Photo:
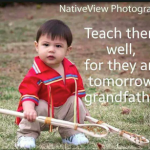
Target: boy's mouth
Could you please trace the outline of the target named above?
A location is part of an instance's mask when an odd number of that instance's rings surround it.
[[[53,56],[50,56],[46,57],[50,60],[52,60],[56,58]]]

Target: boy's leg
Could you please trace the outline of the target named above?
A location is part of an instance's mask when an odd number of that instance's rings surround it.
[[[64,120],[72,122],[74,121],[74,102],[75,96],[70,96],[72,97],[69,97],[66,103],[62,106],[58,108],[55,108],[54,113],[55,111],[55,118],[58,119]],[[78,133],[80,133],[79,131],[67,128],[59,127],[59,132],[61,136],[63,139],[69,137]],[[81,99],[79,97],[79,105],[80,119],[80,123],[83,124],[85,119],[86,114],[86,110],[85,110]]]
[[[40,134],[41,129],[42,131],[42,127],[40,127],[44,124],[34,121],[36,122],[30,122],[26,119],[23,118],[20,123],[19,125],[19,129],[17,131],[17,138],[22,137],[20,136],[32,137],[36,139]],[[39,105],[35,107],[36,113],[37,111],[37,116],[47,116],[48,112],[48,107],[47,102],[43,100],[39,100]]]

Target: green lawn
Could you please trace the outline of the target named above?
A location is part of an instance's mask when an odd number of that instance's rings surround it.
[[[17,8],[4,8],[0,13],[0,87],[0,108],[3,108],[12,110],[16,110],[19,101],[20,95],[18,91],[18,87],[24,76],[32,65],[33,59],[36,54],[34,47],[34,42],[36,34],[36,31],[43,22],[49,19],[54,18],[60,19],[66,22],[73,32],[74,37],[73,50],[68,58],[76,64],[82,76],[87,94],[103,93],[107,94],[112,93],[114,96],[121,91],[128,91],[133,94],[144,91],[145,93],[150,94],[149,90],[150,87],[140,86],[142,87],[130,86],[124,87],[110,86],[90,87],[87,80],[89,76],[101,78],[111,77],[112,79],[131,77],[149,78],[149,72],[147,71],[142,72],[138,67],[134,74],[125,73],[121,76],[120,71],[110,71],[105,67],[100,71],[86,71],[85,68],[84,61],[88,58],[98,62],[103,61],[105,64],[107,60],[117,57],[120,62],[127,61],[149,61],[150,52],[149,51],[149,42],[137,41],[133,41],[136,53],[136,56],[133,58],[129,56],[125,57],[115,56],[108,56],[104,45],[112,45],[118,44],[118,41],[100,40],[87,40],[83,27],[92,26],[98,29],[100,28],[109,29],[114,22],[116,26],[124,28],[129,24],[129,26],[138,26],[139,21],[142,21],[141,28],[149,28],[149,20],[148,15],[140,16],[134,14],[134,17],[129,13],[124,16],[120,13],[115,19],[115,14],[110,15],[108,14],[96,14],[88,13],[79,15],[75,14],[61,14],[57,12],[58,5],[42,5],[40,9],[35,6],[22,6],[22,12],[20,12],[18,7],[18,13],[21,13],[30,11],[34,18],[30,20],[25,17],[17,17],[17,13],[14,18],[9,17],[6,11],[17,12]],[[150,103],[146,101],[141,103],[137,102],[132,103],[126,102],[122,102],[118,103],[109,101],[108,106],[102,106],[98,98],[89,106],[87,106],[90,112],[91,116],[103,121],[117,128],[142,135],[148,139],[150,139]],[[36,140],[37,145],[36,149],[97,149],[97,143],[101,143],[104,147],[104,149],[150,149],[150,146],[142,148],[115,134],[110,133],[107,137],[99,139],[88,136],[90,143],[86,145],[77,146],[63,145],[61,139],[56,129],[53,133],[46,132],[42,132],[40,137]],[[16,132],[18,127],[14,124],[15,117],[0,114],[0,149],[14,149],[14,145],[16,141]],[[132,111],[128,114],[121,114],[123,106],[127,107]],[[127,39],[122,39],[119,43],[125,43]],[[102,3],[102,5],[109,5],[106,3]],[[49,13],[50,8],[52,13]],[[5,21],[3,18],[5,14]],[[109,92],[105,89],[111,90]]]

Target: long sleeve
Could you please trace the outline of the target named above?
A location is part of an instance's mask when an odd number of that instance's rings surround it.
[[[79,97],[85,97],[86,94],[85,91],[83,84],[83,81],[79,72],[78,73],[78,78],[77,82],[78,94]]]
[[[23,102],[26,101],[31,101],[35,103],[35,105],[38,105],[39,101],[38,95],[39,87],[38,83],[38,79],[34,77],[25,77],[21,83],[19,87],[19,91],[21,95],[20,102],[21,106]]]

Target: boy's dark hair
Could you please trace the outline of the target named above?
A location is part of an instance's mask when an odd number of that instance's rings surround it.
[[[58,37],[65,39],[67,42],[68,48],[71,45],[73,37],[72,38],[72,34],[70,28],[63,22],[59,20],[53,19],[54,20],[50,20],[46,22],[41,26],[37,32],[36,41],[38,42],[41,35],[45,35],[46,34],[52,38],[52,40],[53,40]]]

